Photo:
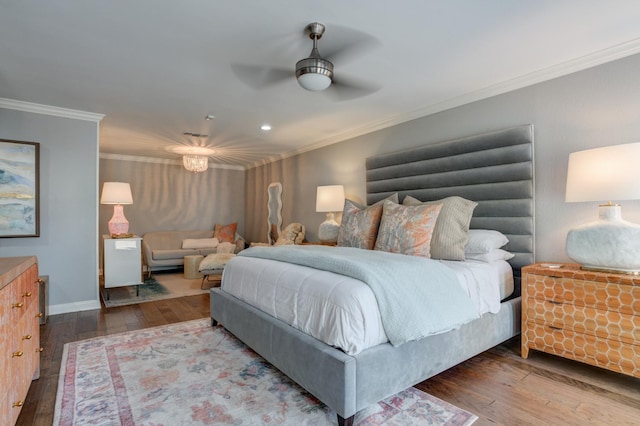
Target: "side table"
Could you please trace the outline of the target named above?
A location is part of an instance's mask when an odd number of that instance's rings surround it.
[[[184,257],[184,279],[193,279],[202,278],[203,274],[199,272],[199,267],[200,263],[204,257],[203,255],[188,255]]]
[[[596,272],[583,270],[577,264],[561,264],[540,263],[523,267],[522,274],[522,357],[527,358],[531,348],[640,378],[640,276],[607,272]]]
[[[128,238],[112,238],[108,235],[103,235],[103,255],[104,285],[107,292],[107,300],[109,297],[109,288],[116,287],[134,285],[136,286],[136,294],[139,295],[139,290],[138,285],[143,284],[142,275],[142,266],[141,237],[135,236]]]

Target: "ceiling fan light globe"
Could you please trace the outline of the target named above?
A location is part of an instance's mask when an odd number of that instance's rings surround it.
[[[331,79],[327,76],[322,74],[316,73],[307,73],[299,76],[298,78],[298,82],[300,86],[307,90],[312,91],[321,91],[327,89],[331,84]]]

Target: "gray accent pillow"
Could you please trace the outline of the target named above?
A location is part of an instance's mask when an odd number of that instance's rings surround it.
[[[422,202],[410,196],[406,196],[403,201],[403,205],[407,206],[418,205],[442,204],[441,210],[436,222],[431,243],[431,258],[435,259],[450,260],[465,260],[465,246],[467,242],[470,222],[474,210],[477,205],[476,202],[456,196],[447,197],[443,199],[434,201]]]

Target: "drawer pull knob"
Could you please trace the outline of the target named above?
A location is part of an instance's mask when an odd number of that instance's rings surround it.
[[[17,303],[12,304],[12,308],[20,308],[24,306],[25,305],[21,302]]]
[[[39,347],[38,349],[37,347],[35,351],[39,353],[43,352],[44,348],[43,347]]]
[[[44,314],[43,313],[39,313],[35,316],[38,318],[42,318]]]
[[[40,284],[44,283],[44,280],[42,279],[37,279],[36,282]]]
[[[12,358],[15,357],[20,357],[24,354],[23,353],[22,351],[17,351],[12,353]]]
[[[28,340],[32,339],[32,335],[28,335],[30,334],[24,336],[23,335],[22,340]]]
[[[30,297],[32,296],[32,292],[29,291],[25,293],[21,296],[26,297]]]
[[[21,401],[19,401],[12,403],[12,407],[22,407],[23,405],[23,401],[19,400]]]

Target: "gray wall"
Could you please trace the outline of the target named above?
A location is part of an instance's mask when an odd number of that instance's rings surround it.
[[[565,252],[565,237],[570,228],[597,219],[597,203],[564,203],[564,193],[568,155],[572,152],[602,146],[636,142],[640,140],[640,78],[640,54],[590,69],[418,119],[340,143],[248,170],[246,184],[246,208],[245,233],[249,240],[264,241],[266,237],[266,187],[270,182],[279,181],[283,183],[283,225],[293,221],[302,222],[307,228],[307,240],[317,240],[317,228],[324,219],[324,213],[315,213],[315,193],[317,185],[344,184],[347,197],[363,200],[365,196],[365,159],[370,156],[528,123],[533,123],[535,132],[536,238],[536,261],[568,261]],[[640,201],[623,202],[623,218],[640,224]]]
[[[244,228],[244,204],[245,170],[238,169],[210,167],[205,173],[194,173],[187,171],[182,165],[167,161],[132,161],[100,158],[99,182],[101,195],[103,183],[111,181],[131,183],[133,205],[124,205],[124,213],[130,225],[129,232],[141,236],[148,231],[169,230],[212,230],[215,224],[238,223],[238,231],[242,236]],[[113,213],[113,205],[99,205],[99,235],[108,234],[107,224]]]
[[[40,275],[49,275],[49,292],[50,314],[95,308],[99,307],[97,265],[97,201],[98,123],[89,121],[0,108],[0,138],[40,143],[40,237],[28,238],[0,238],[0,256],[6,257],[36,255],[38,259]]]

